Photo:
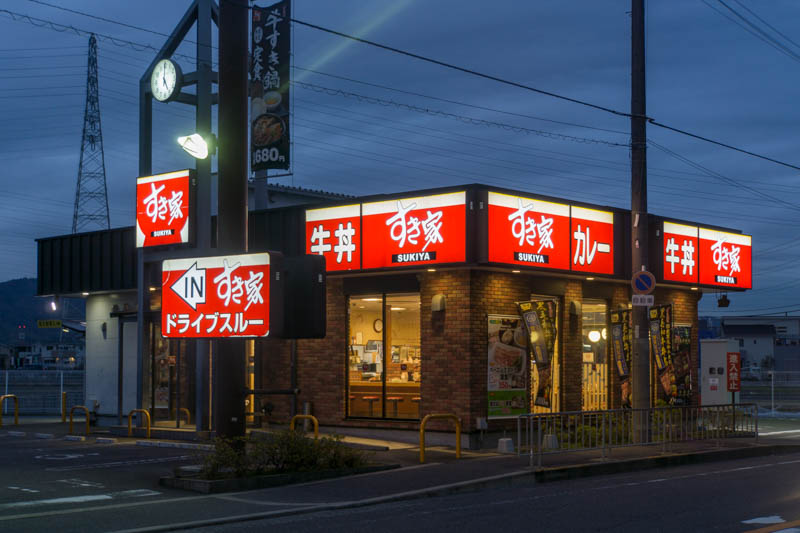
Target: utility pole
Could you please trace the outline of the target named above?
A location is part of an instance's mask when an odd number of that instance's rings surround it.
[[[243,253],[247,252],[248,236],[247,220],[248,214],[248,189],[247,174],[248,162],[247,121],[248,32],[249,12],[247,0],[225,0],[220,2],[219,15],[219,37],[218,184],[217,248],[220,253]],[[245,378],[246,364],[245,339],[219,339],[214,354],[213,370],[216,374],[215,407],[216,435],[225,437],[241,436],[245,435]]]
[[[646,130],[645,42],[644,0],[632,0],[631,19],[631,191],[632,241],[632,274],[642,270],[647,270],[648,251],[647,196]],[[645,409],[650,407],[650,373],[648,308],[644,306],[634,306],[632,312],[633,337],[632,372],[632,408],[637,409]],[[643,412],[639,412],[634,418],[634,442],[648,442],[648,416]]]

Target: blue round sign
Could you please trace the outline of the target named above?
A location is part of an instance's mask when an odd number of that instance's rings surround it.
[[[645,271],[641,271],[634,273],[631,282],[634,294],[642,294],[644,295],[652,293],[655,288],[656,282],[655,278],[652,273]]]

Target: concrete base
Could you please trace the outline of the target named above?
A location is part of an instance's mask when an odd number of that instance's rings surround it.
[[[498,440],[498,444],[497,449],[498,453],[507,454],[511,454],[515,453],[514,445],[512,439],[508,438],[502,438]]]

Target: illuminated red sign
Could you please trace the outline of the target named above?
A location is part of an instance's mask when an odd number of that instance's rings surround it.
[[[144,247],[185,243],[189,242],[190,233],[190,182],[191,178],[189,169],[163,174],[138,178],[136,189],[136,231],[137,247]]]
[[[366,269],[415,265],[464,262],[466,243],[466,193],[462,191],[422,197],[398,199],[362,204],[362,267]]]
[[[360,204],[344,206],[306,210],[306,253],[325,256],[327,271],[341,271],[361,268],[360,248],[361,238],[361,215]]]
[[[162,262],[162,336],[170,338],[253,337],[268,337],[270,330],[270,253],[199,258],[167,260]]]
[[[572,256],[571,269],[575,271],[614,275],[614,236],[613,213],[580,207],[571,206]]]
[[[489,191],[488,196],[488,258],[490,262],[517,264],[555,269],[570,270],[570,209],[568,205],[503,194]]]
[[[752,259],[751,236],[725,232],[703,228],[699,228],[699,284],[744,289],[752,289]]]
[[[663,249],[663,279],[667,281],[673,281],[689,283],[698,283],[698,266],[699,250],[698,227],[673,223],[665,221],[663,225],[663,239],[662,243]]]

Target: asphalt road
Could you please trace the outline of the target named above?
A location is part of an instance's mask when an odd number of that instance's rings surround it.
[[[626,531],[670,532],[713,531],[751,531],[779,521],[784,531],[800,531],[800,456],[796,454],[647,471],[628,475],[618,475],[491,490],[434,498],[428,498],[375,506],[292,516],[195,529],[196,532],[254,532],[259,531],[304,533],[369,531],[406,533],[415,530],[461,533],[495,531]]]

